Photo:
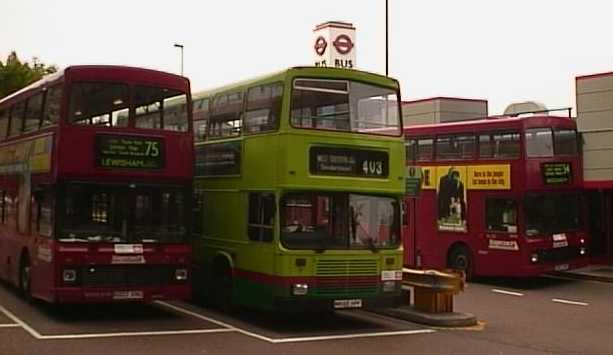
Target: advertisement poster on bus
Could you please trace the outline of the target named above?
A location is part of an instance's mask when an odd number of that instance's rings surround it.
[[[440,231],[467,232],[466,212],[467,210],[466,191],[466,167],[450,166],[439,166],[436,168],[437,184],[438,228]]]

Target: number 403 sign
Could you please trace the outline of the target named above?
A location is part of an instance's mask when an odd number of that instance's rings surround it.
[[[383,176],[384,172],[383,170],[384,162],[376,160],[364,160],[362,164],[362,169],[365,175],[368,175]]]

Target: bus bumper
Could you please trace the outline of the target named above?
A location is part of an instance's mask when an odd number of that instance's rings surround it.
[[[339,310],[362,309],[392,308],[400,306],[402,302],[401,295],[395,293],[392,295],[381,295],[374,297],[355,298],[341,297],[333,299],[310,298],[307,296],[303,298],[299,297],[281,298],[276,298],[274,304],[274,308],[280,312],[291,313],[324,312]],[[360,300],[361,306],[357,306],[355,300]]]
[[[175,299],[187,300],[191,298],[191,284],[179,284],[177,285],[169,285],[157,287],[77,287],[60,287],[55,289],[53,293],[52,302],[59,303],[82,304],[111,303],[124,303],[128,302],[137,303],[150,303],[157,300],[177,300]]]
[[[582,257],[578,258],[553,262],[530,264],[525,265],[518,270],[519,274],[517,276],[523,277],[537,276],[541,274],[549,273],[554,272],[562,272],[580,268],[584,267],[589,265],[589,257]]]

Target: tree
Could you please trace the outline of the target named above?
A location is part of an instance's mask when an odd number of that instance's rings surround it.
[[[4,97],[40,79],[45,75],[53,73],[58,70],[56,66],[43,64],[35,57],[32,58],[31,63],[20,61],[15,51],[13,51],[8,56],[4,64],[0,59],[0,98]]]

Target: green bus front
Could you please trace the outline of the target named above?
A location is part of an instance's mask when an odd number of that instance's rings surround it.
[[[404,191],[403,159],[404,153],[399,110],[399,89],[396,80],[360,71],[323,68],[294,68],[286,71],[197,96],[199,100],[209,99],[209,112],[206,116],[207,138],[196,146],[196,191],[200,207],[196,211],[200,232],[195,239],[194,255],[201,280],[195,286],[220,306],[241,305],[268,310],[297,312],[396,306],[400,301],[402,272],[401,221],[401,201]],[[229,114],[232,97],[243,104],[235,106],[236,116]]]

